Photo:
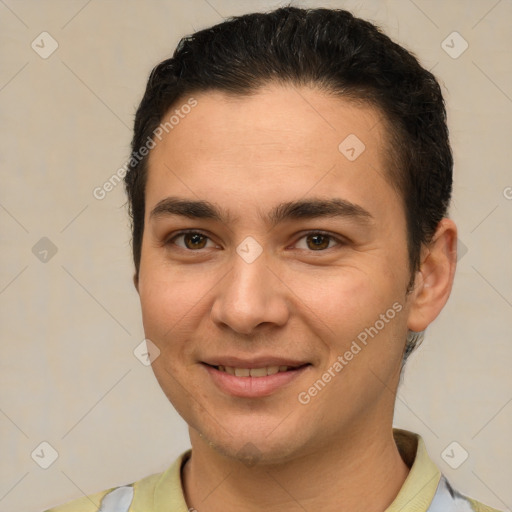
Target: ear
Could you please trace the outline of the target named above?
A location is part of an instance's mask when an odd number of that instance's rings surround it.
[[[139,292],[138,283],[139,281],[138,274],[136,271],[133,276],[133,281],[135,288],[137,291],[138,294]]]
[[[457,229],[455,223],[450,219],[444,218],[439,223],[431,242],[426,246],[422,246],[422,251],[420,268],[416,275],[414,288],[411,293],[408,326],[410,330],[417,332],[423,331],[438,315],[446,303],[451,292],[457,261]]]

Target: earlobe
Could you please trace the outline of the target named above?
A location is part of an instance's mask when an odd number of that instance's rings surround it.
[[[413,331],[424,331],[429,324],[436,318],[448,300],[452,288],[457,259],[456,251],[457,237],[457,229],[455,223],[450,219],[444,218],[439,223],[434,237],[427,247],[422,248],[422,256],[420,268],[416,276],[415,286],[411,298],[408,322],[408,328]]]

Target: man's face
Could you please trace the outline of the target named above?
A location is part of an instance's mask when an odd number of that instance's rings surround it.
[[[236,97],[213,91],[195,95],[198,105],[151,150],[146,193],[146,212],[138,287],[146,336],[161,350],[152,367],[163,390],[190,427],[193,440],[199,433],[226,455],[242,457],[243,452],[274,463],[311,452],[365,432],[371,434],[390,422],[407,325],[409,307],[406,290],[409,279],[405,217],[401,200],[386,178],[387,147],[384,128],[377,111],[306,88],[294,89],[276,85],[263,88],[254,96]],[[179,215],[176,205],[151,215],[158,203],[170,197],[184,201],[205,201],[218,210],[221,220],[211,216],[204,207],[188,208],[189,216]],[[314,201],[335,201],[339,208],[314,207],[276,208],[286,203]]]

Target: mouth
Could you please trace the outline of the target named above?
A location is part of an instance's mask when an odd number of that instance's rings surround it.
[[[221,372],[224,372],[230,375],[238,377],[254,377],[258,378],[273,375],[282,372],[294,371],[301,367],[309,365],[309,363],[295,366],[289,365],[278,365],[264,366],[255,368],[226,366],[227,365],[211,365],[204,363],[208,366],[210,366]]]
[[[311,363],[303,363],[289,362],[289,364],[266,364],[254,361],[250,363],[238,361],[222,364],[202,363],[210,378],[218,389],[225,394],[237,397],[248,398],[258,398],[271,395],[290,386],[293,381],[312,367]]]

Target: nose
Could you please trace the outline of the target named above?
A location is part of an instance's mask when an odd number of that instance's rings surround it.
[[[255,261],[248,263],[235,253],[232,271],[220,283],[212,306],[211,315],[213,321],[221,327],[228,327],[240,334],[250,335],[259,327],[266,325],[281,326],[285,325],[289,317],[289,306],[286,299],[286,287],[279,278],[277,272],[273,272],[269,267],[265,257],[261,256]]]

